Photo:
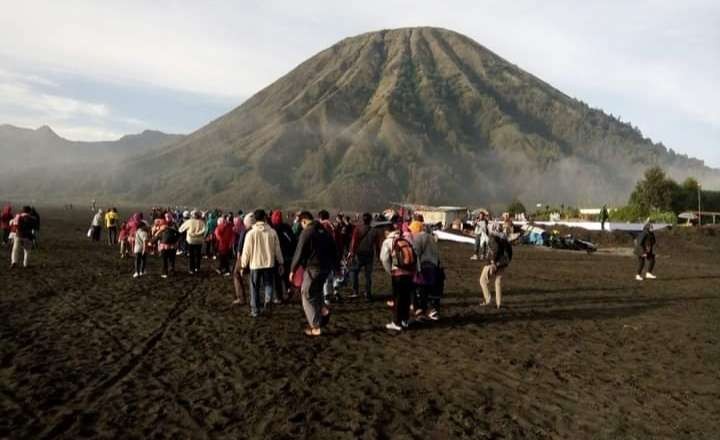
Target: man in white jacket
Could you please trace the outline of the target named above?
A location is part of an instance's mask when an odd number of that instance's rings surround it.
[[[259,209],[254,212],[256,224],[246,233],[240,263],[242,270],[250,268],[250,304],[252,317],[257,317],[260,312],[260,292],[262,287],[264,293],[264,309],[268,308],[272,302],[275,274],[275,267],[283,276],[283,258],[278,236],[274,229],[266,224],[266,214],[264,210]]]

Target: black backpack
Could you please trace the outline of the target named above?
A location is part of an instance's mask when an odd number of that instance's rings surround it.
[[[35,222],[33,217],[29,215],[20,215],[18,221],[18,233],[21,238],[32,238],[35,227]]]

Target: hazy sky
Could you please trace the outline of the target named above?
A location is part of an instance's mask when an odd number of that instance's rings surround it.
[[[444,27],[463,33],[566,93],[638,125],[645,135],[676,150],[706,160],[711,166],[720,167],[720,2],[716,0],[628,1],[393,1],[237,1],[20,1],[0,0],[0,122],[30,127],[48,124],[65,137],[83,140],[110,139],[148,128],[187,134],[233,108],[307,58],[343,38],[372,30],[421,25]]]

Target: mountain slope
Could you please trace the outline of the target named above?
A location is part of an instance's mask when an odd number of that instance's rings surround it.
[[[209,205],[242,206],[297,204],[355,209],[381,207],[390,201],[473,205],[507,201],[514,196],[528,203],[595,203],[624,201],[645,167],[657,164],[667,168],[676,179],[695,174],[706,185],[720,181],[718,172],[705,167],[703,162],[678,155],[644,137],[637,129],[569,97],[468,38],[454,32],[435,28],[409,28],[368,33],[343,40],[309,59],[235,109],[174,144],[128,160],[91,188],[132,200]]]

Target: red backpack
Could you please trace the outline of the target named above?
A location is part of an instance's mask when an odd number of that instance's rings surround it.
[[[417,260],[416,255],[411,243],[405,238],[400,237],[393,240],[392,253],[392,265],[399,269],[411,272],[417,272]]]

